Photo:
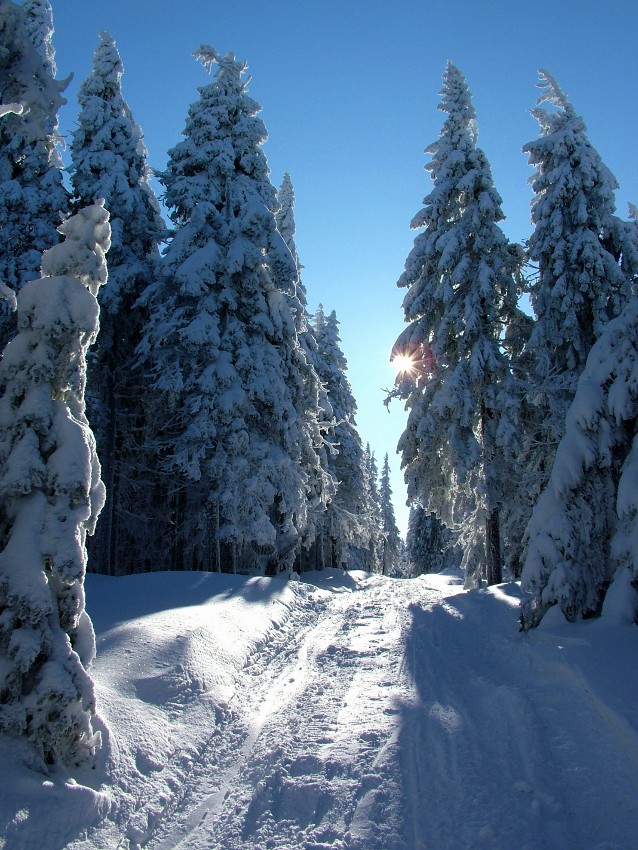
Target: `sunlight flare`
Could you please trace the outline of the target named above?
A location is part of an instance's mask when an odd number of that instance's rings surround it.
[[[416,372],[416,363],[413,356],[406,354],[397,354],[392,358],[391,363],[398,375],[413,374]]]

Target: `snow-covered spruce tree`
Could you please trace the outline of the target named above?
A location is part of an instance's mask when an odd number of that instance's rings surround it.
[[[301,278],[301,269],[295,241],[294,194],[291,177],[286,172],[277,195],[278,207],[276,214],[277,227],[294,261],[297,279],[290,279],[286,266],[284,278],[278,285],[287,296],[290,308],[295,320],[295,327],[299,346],[290,346],[286,353],[289,358],[288,369],[295,376],[295,380],[288,383],[295,389],[293,396],[301,430],[302,466],[307,479],[306,485],[308,518],[300,543],[297,566],[300,570],[316,568],[317,549],[315,545],[327,504],[333,497],[336,490],[336,484],[330,472],[326,439],[332,418],[332,411],[326,392],[319,379],[317,370],[318,356],[317,342],[311,327],[307,306],[307,293]]]
[[[218,66],[214,81],[200,89],[200,99],[190,107],[182,141],[169,152],[169,163],[161,178],[166,189],[165,201],[177,230],[164,256],[161,277],[143,296],[150,309],[150,321],[139,350],[153,371],[155,387],[164,394],[166,406],[161,462],[166,470],[173,470],[176,548],[173,563],[178,567],[266,569],[271,573],[290,567],[307,520],[307,477],[301,462],[304,438],[295,404],[298,375],[290,372],[291,349],[300,347],[286,292],[292,291],[297,269],[275,223],[276,195],[261,145],[267,133],[257,114],[261,108],[246,92],[245,64],[204,45],[196,54],[207,69]]]
[[[59,155],[56,145],[58,140],[57,123],[58,110],[65,101],[61,94],[67,83],[53,80],[55,69],[51,44],[51,7],[47,1],[25,3],[24,8],[9,0],[0,0],[0,90],[3,102],[23,105],[21,113],[14,109],[0,121],[0,280],[17,292],[25,282],[38,277],[41,252],[60,242],[56,228],[68,210],[68,197],[62,182]],[[0,351],[16,331],[16,319],[7,303],[0,301]]]
[[[108,248],[110,233],[107,213],[100,201],[64,222],[59,230],[67,239],[42,255],[42,278],[25,284],[18,295],[18,334],[5,349],[0,366],[0,713],[0,731],[26,737],[44,764],[78,765],[90,759],[100,741],[91,727],[96,702],[87,668],[94,655],[94,637],[91,623],[84,609],[85,535],[93,530],[105,497],[94,441],[84,410],[86,352],[97,335],[99,310],[95,295],[107,276],[104,254]]]
[[[363,503],[364,529],[363,567],[371,572],[378,573],[382,572],[381,556],[382,552],[381,521],[381,500],[379,490],[379,479],[378,468],[375,455],[367,442],[364,454],[364,499]]]
[[[510,417],[517,405],[510,395],[508,362],[500,346],[503,328],[515,308],[517,290],[514,272],[518,255],[509,245],[497,222],[503,218],[500,198],[494,187],[489,164],[477,141],[475,114],[468,85],[459,70],[448,62],[439,108],[448,114],[439,139],[425,150],[433,156],[427,167],[434,184],[423,209],[412,221],[412,228],[425,228],[416,238],[398,285],[408,289],[403,304],[408,328],[399,336],[393,351],[411,357],[412,365],[399,378],[391,396],[405,398],[410,417],[399,444],[410,501],[437,515],[449,528],[458,530],[463,549],[467,587],[479,584],[486,565],[487,582],[491,584],[501,580],[501,562],[499,516],[502,499],[503,454],[515,430]]]
[[[52,41],[54,31],[52,7],[49,0],[23,0],[22,7],[25,14],[27,31],[31,41],[38,51],[47,69],[52,77],[56,76],[57,70],[55,59],[55,52]]]
[[[148,393],[146,376],[136,359],[136,349],[148,316],[146,308],[137,303],[140,295],[157,276],[158,242],[164,230],[157,201],[148,182],[148,167],[141,133],[121,92],[122,63],[114,41],[107,33],[102,33],[94,55],[92,72],[80,87],[78,122],[71,145],[71,176],[76,210],[102,197],[110,214],[112,236],[109,257],[109,286],[100,291],[101,316],[99,337],[89,361],[88,413],[96,438],[108,498],[94,537],[89,543],[91,569],[103,573],[128,573],[157,556],[161,546],[153,529],[151,505],[156,476],[148,446],[152,401]]]
[[[383,575],[394,575],[398,568],[402,548],[401,539],[397,525],[392,500],[392,491],[390,481],[389,454],[385,454],[379,487],[380,519],[381,553],[380,552],[381,570]]]
[[[298,296],[303,308],[307,311],[307,294],[301,278],[302,265],[300,263],[296,246],[296,227],[294,210],[295,202],[294,190],[290,175],[287,171],[283,177],[281,185],[277,193],[278,208],[276,212],[276,220],[278,229],[292,256],[297,273],[297,283],[296,288]]]
[[[557,604],[570,621],[599,612],[610,583],[616,576],[627,589],[631,584],[624,579],[628,570],[632,581],[638,582],[638,443],[636,424],[638,416],[638,301],[634,297],[627,305],[622,314],[607,325],[591,350],[566,419],[565,433],[559,444],[549,482],[536,504],[528,528],[528,552],[522,576],[523,586],[534,595],[523,607],[521,621],[524,629],[536,626],[550,606]]]
[[[326,390],[334,418],[334,425],[326,437],[330,450],[328,458],[331,474],[336,482],[337,490],[323,517],[320,545],[321,553],[321,566],[352,566],[356,550],[368,550],[367,526],[368,520],[365,510],[365,493],[366,481],[363,446],[356,425],[356,404],[347,375],[347,362],[340,346],[339,328],[335,310],[327,318],[320,304],[313,320],[313,329],[317,344],[317,367],[320,380]]]
[[[509,390],[503,397],[514,406],[509,412],[509,420],[516,425],[504,445],[504,459],[507,464],[507,473],[502,480],[501,535],[504,569],[508,576],[520,577],[524,552],[524,533],[531,514],[531,498],[527,491],[529,474],[523,462],[527,447],[531,444],[536,428],[537,410],[530,395],[532,365],[527,345],[534,323],[532,316],[517,307],[505,327],[502,343],[510,365]],[[528,292],[528,283],[520,274],[521,291]],[[521,270],[524,264],[521,252]]]
[[[529,474],[525,487],[533,502],[548,480],[557,446],[564,432],[566,412],[575,394],[578,380],[592,346],[610,319],[618,315],[629,297],[635,266],[635,244],[630,237],[631,232],[614,216],[616,180],[589,141],[584,123],[555,79],[545,71],[541,71],[539,86],[543,91],[533,112],[540,126],[540,137],[523,147],[536,171],[531,181],[535,194],[532,204],[533,233],[529,241],[529,255],[538,265],[538,274],[530,290],[530,298],[536,319],[526,350],[532,361],[530,395],[536,407],[536,422],[524,462]],[[551,110],[540,107],[545,101],[551,105]]]
[[[413,505],[410,511],[406,540],[408,575],[416,576],[426,573],[436,573],[458,566],[460,559],[458,549],[452,545],[451,534],[434,513],[426,513],[420,505]]]

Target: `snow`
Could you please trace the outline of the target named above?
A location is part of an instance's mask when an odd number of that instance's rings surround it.
[[[153,850],[454,850],[461,848],[580,848],[623,850],[634,847],[638,818],[636,779],[638,768],[638,685],[634,672],[638,632],[610,595],[602,618],[569,625],[556,607],[532,633],[518,632],[520,586],[511,582],[483,590],[463,590],[458,572],[400,581],[366,573],[325,570],[295,581],[191,572],[153,573],[118,578],[86,576],[87,606],[97,633],[97,658],[92,668],[105,747],[97,768],[70,777],[60,770],[45,776],[29,769],[21,745],[5,737],[0,742],[0,849],[5,850],[133,850],[143,847]]]

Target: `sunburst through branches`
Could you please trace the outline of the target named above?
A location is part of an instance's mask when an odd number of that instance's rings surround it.
[[[403,383],[407,380],[417,382],[431,374],[433,370],[433,359],[431,350],[428,344],[419,344],[409,343],[404,346],[395,346],[390,357],[390,361],[396,372],[396,383]]]

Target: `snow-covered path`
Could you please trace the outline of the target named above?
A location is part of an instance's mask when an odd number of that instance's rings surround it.
[[[549,614],[537,630],[523,636],[518,630],[519,587],[513,583],[482,591],[463,591],[457,577],[431,575],[405,581],[329,570],[305,576],[303,582],[201,574],[155,574],[114,580],[90,576],[87,589],[98,636],[98,658],[94,671],[109,753],[96,772],[71,780],[60,773],[45,780],[22,767],[15,746],[0,743],[0,850],[416,850],[636,850],[638,830],[638,628],[617,616],[573,625]]]
[[[248,667],[248,682],[238,697],[236,708],[245,720],[247,733],[227,774],[190,788],[182,808],[150,846],[155,850],[210,848],[303,848],[309,850],[340,847],[387,850],[403,847],[401,779],[397,749],[401,705],[411,692],[403,655],[407,615],[408,585],[370,577],[362,582],[338,583],[320,617],[293,636],[268,667],[256,673]]]

